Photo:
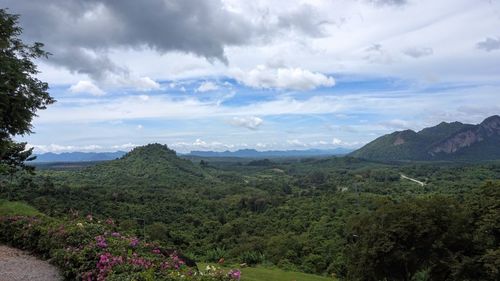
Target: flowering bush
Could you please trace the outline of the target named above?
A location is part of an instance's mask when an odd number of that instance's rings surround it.
[[[240,280],[241,271],[237,270],[226,271],[210,266],[203,270],[187,266],[185,261],[174,251],[163,251],[161,245],[156,243],[144,243],[136,237],[128,237],[115,231],[115,226],[112,220],[106,220],[103,224],[90,217],[85,220],[69,221],[62,221],[44,217],[39,218],[18,216],[14,217],[0,217],[0,241],[11,244],[16,247],[32,251],[51,260],[54,264],[60,267],[65,278],[69,280],[99,281],[128,280],[134,281],[149,280],[227,281]]]

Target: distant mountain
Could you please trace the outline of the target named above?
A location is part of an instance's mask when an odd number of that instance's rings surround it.
[[[78,177],[75,177],[75,181],[80,181],[80,183],[102,186],[110,185],[115,186],[119,186],[121,182],[128,185],[147,186],[173,186],[177,187],[184,186],[195,186],[203,181],[209,184],[209,180],[205,179],[205,173],[199,166],[194,164],[188,160],[179,158],[173,150],[169,149],[166,145],[156,144],[148,144],[148,145],[137,147],[124,155],[119,159],[105,162],[85,168],[78,172]]]
[[[77,152],[55,153],[50,153],[36,154],[36,159],[32,162],[79,162],[96,161],[100,161],[113,160],[121,157],[127,153],[123,151],[118,151],[116,152]]]
[[[284,157],[303,157],[322,156],[343,155],[353,151],[348,149],[342,148],[335,148],[337,149],[323,150],[319,149],[297,150],[285,150],[281,151],[277,150],[271,151],[258,151],[254,149],[243,149],[235,151],[226,151],[222,152],[208,151],[192,151],[186,156],[213,157],[229,157],[252,158],[261,158]]]
[[[398,131],[378,138],[359,149],[349,154],[350,156],[372,160],[387,161],[412,160],[421,160],[425,161],[434,160],[455,160],[466,161],[489,160],[500,159],[500,116],[495,115],[485,119],[484,121],[477,125],[465,124],[458,122],[447,123],[443,122],[436,126],[424,129],[418,132],[410,130]]]

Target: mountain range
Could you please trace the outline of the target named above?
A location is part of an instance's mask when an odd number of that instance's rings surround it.
[[[296,150],[280,150],[258,151],[254,149],[242,149],[234,151],[225,151],[221,152],[209,151],[192,151],[186,156],[211,157],[228,157],[251,158],[257,158],[292,157],[309,157],[324,156],[343,155],[348,153],[352,151],[352,150],[344,148],[337,148],[335,149],[330,149],[326,150],[318,149]]]
[[[113,160],[121,157],[127,153],[123,151],[117,151],[115,152],[76,152],[54,153],[50,152],[41,154],[35,154],[36,158],[33,162],[73,162],[102,161]]]
[[[380,137],[347,155],[370,160],[385,161],[403,161],[407,160],[428,161],[436,160],[463,161],[492,160],[500,159],[500,116],[495,115],[485,119],[484,121],[476,125],[453,122],[449,123],[443,122],[433,127],[426,128],[416,132],[412,130],[397,131]]]
[[[317,157],[322,156],[345,155],[353,150],[341,148],[326,150],[319,149],[297,150],[284,150],[280,151],[276,150],[272,151],[258,151],[254,149],[243,149],[235,151],[225,151],[221,152],[213,151],[192,151],[186,154],[178,154],[181,156],[212,157],[226,157],[249,158],[266,158],[289,157]],[[128,152],[120,151],[114,152],[82,152],[48,153],[36,154],[36,159],[32,161],[35,163],[63,162],[82,162],[105,161],[113,160],[123,156]]]

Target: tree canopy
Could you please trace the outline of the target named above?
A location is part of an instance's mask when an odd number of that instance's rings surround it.
[[[26,149],[26,143],[16,143],[12,138],[17,135],[25,135],[32,132],[32,120],[36,115],[36,111],[44,109],[55,101],[48,93],[48,84],[36,78],[38,71],[34,59],[46,57],[50,54],[43,50],[43,44],[36,42],[31,45],[24,43],[20,38],[23,29],[18,25],[19,16],[10,14],[5,9],[0,9],[0,173],[12,173],[19,169],[26,169],[24,162],[31,159],[32,149]]]

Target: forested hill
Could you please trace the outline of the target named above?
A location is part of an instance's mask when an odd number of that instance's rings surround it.
[[[496,115],[484,119],[484,121],[477,125],[465,124],[458,122],[447,123],[443,122],[436,126],[427,128],[417,132],[411,130],[397,131],[378,138],[359,149],[351,153],[350,156],[372,160],[385,161],[416,160],[432,161],[433,160],[447,160],[470,161],[493,160],[500,159],[500,116]]]
[[[74,183],[78,185],[97,186],[117,186],[124,185],[129,186],[133,185],[137,186],[162,187],[171,187],[194,186],[201,184],[208,184],[212,181],[206,175],[200,167],[187,160],[179,158],[173,150],[169,149],[166,145],[156,144],[148,144],[148,145],[135,148],[119,159],[105,162],[97,165],[88,167],[81,170],[63,173],[73,179]]]

